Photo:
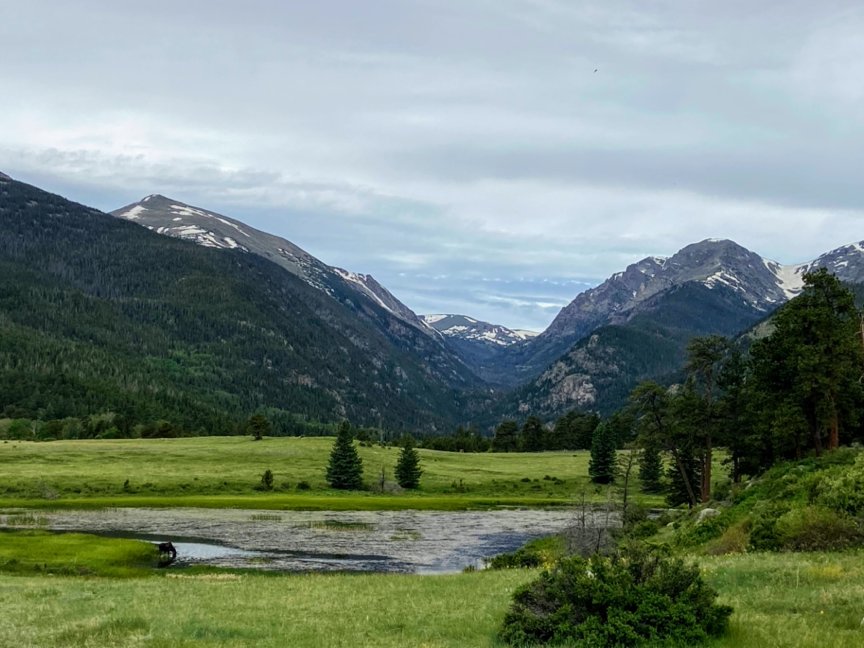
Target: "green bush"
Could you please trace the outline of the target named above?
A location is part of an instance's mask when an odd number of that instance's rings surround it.
[[[854,521],[844,515],[828,509],[817,507],[804,507],[792,509],[777,520],[775,530],[781,548],[788,551],[826,551],[844,549],[861,540],[861,535]]]
[[[638,539],[643,539],[651,537],[657,534],[660,530],[660,526],[658,522],[653,520],[644,520],[635,524],[629,529],[628,534],[631,538]]]
[[[304,481],[300,481],[297,485],[297,489],[300,490],[310,490],[311,486],[307,481],[303,480]]]
[[[511,553],[500,554],[488,561],[488,568],[498,570],[503,569],[526,568],[534,568],[542,566],[544,562],[544,557],[538,552],[534,550],[523,547]]]
[[[259,483],[254,488],[255,490],[262,491],[272,491],[274,487],[274,476],[271,470],[267,469],[263,474],[261,478]]]
[[[657,641],[695,646],[724,633],[732,608],[716,604],[717,593],[701,579],[699,567],[661,553],[637,547],[631,547],[611,557],[596,555],[587,560],[579,557],[565,558],[552,570],[544,571],[537,580],[515,591],[513,605],[506,615],[500,636],[511,645],[560,644],[584,648],[636,647]]]
[[[834,478],[826,477],[819,486],[819,502],[831,509],[841,510],[853,515],[864,512],[864,454],[859,454],[854,464],[846,469],[844,473]]]

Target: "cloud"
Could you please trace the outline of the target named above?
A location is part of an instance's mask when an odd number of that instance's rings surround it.
[[[0,27],[0,170],[107,210],[156,192],[237,217],[288,238],[330,264],[370,273],[418,312],[460,312],[513,327],[542,329],[577,292],[648,254],[670,254],[691,242],[709,237],[727,237],[780,262],[798,262],[864,235],[857,169],[864,139],[862,28],[864,8],[851,0],[726,2],[510,0],[337,0],[235,3],[227,0],[69,1],[30,0],[5,7]]]

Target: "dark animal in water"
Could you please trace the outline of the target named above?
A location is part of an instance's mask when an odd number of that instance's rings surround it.
[[[177,552],[175,548],[171,542],[158,543],[158,550],[160,555],[160,564],[169,564],[175,561],[177,557]],[[170,559],[162,560],[161,557],[169,555],[170,553]]]

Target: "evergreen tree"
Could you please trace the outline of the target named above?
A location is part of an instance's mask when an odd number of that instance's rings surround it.
[[[546,449],[546,431],[542,420],[535,416],[530,416],[525,422],[522,429],[522,434],[523,448],[525,452],[541,452]]]
[[[332,449],[326,473],[326,478],[331,487],[344,490],[359,490],[362,486],[362,475],[363,471],[362,462],[353,444],[353,435],[350,423],[346,420],[342,422],[339,428],[338,435]]]
[[[256,440],[262,440],[263,436],[270,436],[272,433],[272,429],[270,421],[263,415],[259,413],[260,414],[254,414],[248,421],[247,426],[249,433],[253,435]]]
[[[642,492],[650,494],[655,494],[662,493],[665,489],[662,479],[663,468],[661,456],[659,450],[654,446],[648,445],[642,451],[641,458],[639,464],[639,476]]]
[[[685,503],[692,508],[693,504],[693,499],[681,471],[678,466],[673,465],[668,469],[669,491],[666,498],[669,505],[674,507]],[[701,499],[701,493],[699,489],[701,477],[699,469],[699,463],[692,452],[688,450],[679,451],[680,464],[689,481],[690,488],[694,489],[695,500]]]
[[[860,383],[862,362],[859,313],[856,309],[854,295],[823,268],[804,276],[804,289],[800,295],[781,308],[773,319],[775,329],[770,336],[754,343],[751,349],[754,382],[761,407],[769,420],[769,427],[778,428],[779,419],[804,421],[818,457],[826,445],[829,450],[839,447],[841,431],[856,425],[864,397]],[[801,456],[800,440],[795,438],[795,454]]]
[[[611,426],[604,422],[595,431],[591,451],[591,457],[589,463],[589,474],[593,483],[604,484],[609,484],[614,481],[616,469],[616,455],[615,442]]]
[[[687,344],[688,362],[686,368],[691,378],[699,380],[702,392],[701,415],[693,427],[693,436],[701,442],[701,485],[702,501],[706,502],[710,499],[711,483],[711,471],[713,456],[714,430],[716,422],[714,408],[715,385],[720,366],[729,345],[728,340],[719,334],[705,337],[695,337]]]
[[[420,478],[423,472],[420,466],[419,455],[414,446],[413,438],[408,437],[402,448],[402,450],[395,469],[395,476],[398,483],[402,488],[410,489],[414,489],[418,487]]]
[[[519,441],[519,429],[517,423],[512,420],[505,420],[497,427],[493,441],[493,452],[513,452],[518,451]]]

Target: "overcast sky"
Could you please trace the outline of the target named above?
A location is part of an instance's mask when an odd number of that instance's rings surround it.
[[[841,244],[864,239],[864,4],[859,1],[447,0],[135,0],[0,0],[0,171],[108,211],[156,192],[234,217],[288,238],[329,264],[372,274],[417,313],[457,312],[517,328],[542,329],[575,294],[646,255],[669,255],[689,243],[710,237],[729,238],[783,264],[804,261]]]

